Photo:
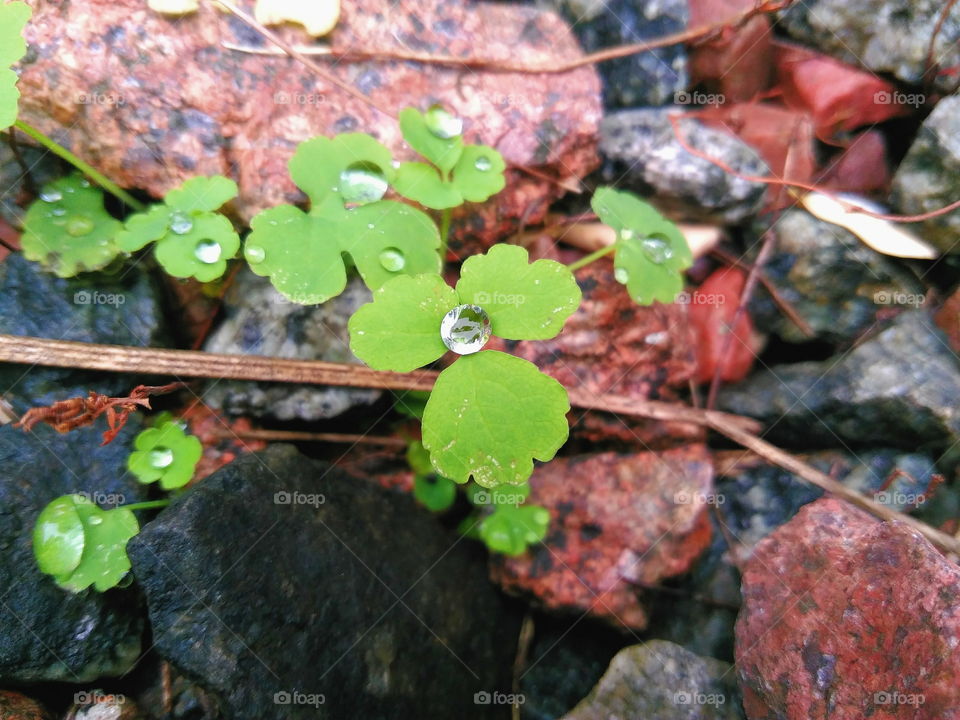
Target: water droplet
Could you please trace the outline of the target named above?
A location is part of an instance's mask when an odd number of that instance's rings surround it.
[[[159,447],[150,451],[149,458],[149,463],[153,468],[162,469],[171,465],[174,459],[174,454],[171,449],[163,447]]]
[[[249,264],[260,264],[265,258],[265,251],[262,247],[255,245],[251,245],[247,244],[244,249],[244,254],[246,259]]]
[[[405,266],[406,260],[404,254],[399,248],[393,247],[388,247],[379,253],[379,261],[383,268],[391,272],[400,272]]]
[[[79,182],[80,186],[85,188],[90,187],[90,182],[85,178],[81,178]]]
[[[66,209],[60,206],[52,208],[51,212],[52,216],[59,217],[63,217],[66,213]]]
[[[480,156],[475,160],[474,165],[475,169],[482,172],[485,172],[490,170],[492,166],[491,160],[485,156]]]
[[[460,355],[467,355],[477,352],[482,349],[489,339],[491,334],[489,317],[480,306],[465,304],[454,308],[445,315],[441,322],[440,332],[442,341],[447,348]]]
[[[451,139],[461,135],[463,127],[463,123],[462,119],[454,116],[440,105],[433,105],[425,114],[425,122],[429,131],[434,135],[442,139]]]
[[[620,239],[624,241],[628,241],[632,239],[635,234],[633,230],[628,228],[624,228],[620,230],[619,235]]]
[[[41,191],[39,196],[42,201],[51,203],[60,201],[62,198],[62,194],[59,190],[52,189]]]
[[[189,233],[193,228],[193,223],[189,216],[181,212],[176,212],[171,215],[170,224],[170,230],[176,234],[181,235]]]
[[[103,521],[102,517],[96,515],[92,515],[88,521],[90,525],[100,525]]]
[[[197,244],[194,250],[195,257],[201,262],[208,264],[216,263],[220,258],[222,253],[222,249],[219,243],[213,240],[203,240]]]
[[[76,237],[87,235],[94,229],[94,222],[88,218],[84,217],[78,217],[70,220],[66,225],[66,230],[69,235]]]
[[[341,194],[346,202],[364,204],[378,201],[385,195],[388,186],[387,181],[382,171],[376,164],[369,162],[358,162],[347,167],[341,174]]]
[[[621,284],[627,284],[629,280],[629,273],[625,268],[621,267],[617,267],[614,272],[615,280]]]
[[[651,262],[658,264],[662,264],[671,258],[673,254],[672,249],[668,242],[663,239],[656,237],[649,237],[642,240],[641,247],[644,254]]]

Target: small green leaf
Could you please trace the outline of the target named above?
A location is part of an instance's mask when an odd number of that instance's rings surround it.
[[[4,2],[0,0],[0,130],[4,130],[13,125],[17,118],[20,93],[16,85],[18,76],[9,66],[21,59],[26,52],[26,45],[22,33],[32,13],[31,8],[23,2]]]
[[[480,145],[467,145],[453,170],[452,184],[466,200],[472,202],[484,202],[490,197],[500,192],[505,186],[504,172],[506,165],[500,153],[491,147]]]
[[[133,252],[141,249],[150,243],[160,240],[168,231],[171,220],[169,208],[163,204],[158,204],[152,206],[145,211],[131,215],[127,220],[122,231],[117,235],[116,242],[121,249],[127,252]]]
[[[65,575],[70,573],[80,564],[85,542],[85,537],[83,524],[77,512],[73,495],[67,495],[56,499],[48,504],[39,515],[34,528],[33,541],[34,552],[39,567],[42,572],[53,575]]]
[[[517,556],[525,552],[529,545],[542,541],[546,536],[550,518],[549,512],[546,508],[538,506],[524,506],[498,505],[493,513],[484,518],[480,527],[480,536],[491,551],[513,556]]]
[[[109,215],[103,207],[103,193],[80,175],[76,174],[52,182],[42,189],[39,199],[31,204],[24,218],[24,231],[21,239],[24,257],[37,262],[60,277],[71,277],[81,272],[103,269],[121,252],[114,240],[122,227],[121,223]]]
[[[463,264],[457,290],[461,302],[478,305],[484,309],[490,318],[492,333],[500,338],[515,340],[536,340],[552,338],[560,332],[566,320],[579,306],[582,295],[573,275],[565,265],[549,259],[542,259],[530,264],[527,250],[518,246],[500,244],[492,247],[486,254],[473,256]]]
[[[532,459],[550,460],[567,439],[569,428],[565,415],[570,410],[566,390],[554,379],[542,373],[529,361],[496,351],[482,351],[472,355],[463,356],[440,373],[427,405],[423,420],[423,444],[430,451],[432,464],[438,473],[459,483],[465,483],[471,478],[484,487],[524,483],[533,471]]]
[[[356,197],[362,195],[368,198],[375,187],[382,188],[376,200],[384,194],[394,175],[390,151],[369,135],[361,133],[339,134],[333,138],[317,137],[301,143],[288,163],[292,179],[309,197],[314,211],[331,195],[338,197],[343,202],[360,202]]]
[[[426,207],[433,209],[445,209],[460,206],[463,202],[463,196],[452,184],[442,181],[436,169],[425,163],[410,162],[400,164],[393,186],[395,190],[401,195],[417,202]]]
[[[193,277],[202,282],[209,282],[222,276],[226,269],[226,261],[235,256],[240,245],[240,240],[229,219],[222,215],[206,212],[192,214],[189,221],[190,229],[183,232],[169,232],[157,242],[155,249],[155,257],[168,274],[174,277],[183,278]]]
[[[218,175],[209,177],[198,176],[188,179],[178,188],[169,191],[164,198],[165,205],[185,213],[192,213],[201,211],[212,212],[217,210],[230,200],[236,197],[238,193],[238,188],[236,182],[223,176]]]
[[[423,413],[425,406],[430,394],[429,391],[399,391],[394,393],[394,409],[403,415],[420,420],[422,420]]]
[[[462,131],[462,122],[441,107],[435,105],[424,115],[412,107],[402,110],[399,115],[399,123],[404,139],[416,152],[427,159],[443,172],[448,173],[457,163],[463,150]]]
[[[416,277],[400,276],[388,282],[375,292],[373,302],[361,306],[349,319],[350,348],[357,357],[374,369],[409,372],[439,359],[447,350],[440,337],[440,323],[444,315],[457,304],[455,291],[447,285],[439,275],[424,274]]]
[[[413,493],[416,500],[433,512],[443,512],[452,506],[456,498],[456,484],[448,479],[431,473],[427,475],[416,475],[414,479],[414,488]]]
[[[185,486],[191,479],[196,466],[202,454],[202,445],[197,437],[185,434],[184,430],[176,422],[168,422],[158,427],[149,428],[139,433],[134,440],[135,451],[128,457],[128,469],[135,475],[141,483],[151,483],[159,480],[162,488],[168,490]]]
[[[502,505],[517,505],[522,504],[530,493],[529,483],[525,482],[518,485],[507,485],[488,488],[469,482],[466,489],[467,499],[475,506]]]

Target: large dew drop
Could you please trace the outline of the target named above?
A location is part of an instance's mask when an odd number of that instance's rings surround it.
[[[150,451],[149,458],[149,463],[153,468],[160,469],[166,468],[172,464],[174,459],[174,454],[172,450],[164,447],[159,447]]]
[[[434,105],[425,113],[425,122],[428,130],[437,137],[443,139],[451,139],[462,135],[463,123],[462,119],[454,116],[446,110],[441,105]]]
[[[176,212],[171,215],[170,222],[170,230],[174,233],[180,235],[184,235],[190,232],[193,228],[193,223],[189,216],[181,212]]]
[[[265,258],[265,249],[259,246],[246,244],[244,248],[244,254],[248,263],[254,265],[263,262]]]
[[[49,189],[40,193],[39,197],[42,201],[50,203],[57,202],[62,199],[62,193],[55,189]]]
[[[481,172],[486,172],[490,170],[492,166],[491,160],[485,156],[480,156],[475,160],[474,165],[475,169]]]
[[[211,264],[216,262],[221,258],[222,252],[222,248],[218,242],[209,239],[201,241],[197,244],[194,250],[195,257],[201,262],[207,264]]]
[[[376,164],[368,162],[358,162],[347,167],[341,174],[341,195],[347,203],[364,204],[378,201],[385,195],[388,185],[387,181],[382,171]]]
[[[480,306],[465,304],[454,308],[445,315],[441,322],[440,332],[442,341],[447,348],[460,355],[466,355],[475,353],[482,349],[489,339],[491,333],[489,317]]]
[[[629,273],[625,268],[621,267],[617,267],[614,271],[614,275],[615,279],[618,283],[626,285],[629,280]]]
[[[641,247],[644,255],[652,262],[658,265],[662,264],[671,258],[673,254],[672,248],[666,240],[656,237],[649,237],[642,240]]]
[[[380,252],[379,257],[379,262],[383,268],[390,272],[399,272],[405,267],[406,261],[404,254],[399,248],[393,247],[389,247]]]

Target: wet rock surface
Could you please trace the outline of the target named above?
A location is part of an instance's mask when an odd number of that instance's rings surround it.
[[[589,696],[572,711],[564,716],[562,720],[594,720],[598,718],[656,718],[660,720],[737,720],[743,718],[734,673],[729,664],[710,658],[700,657],[675,644],[659,639],[622,649],[614,658],[603,677]]]
[[[737,667],[747,715],[752,720],[779,718],[798,720],[827,716],[841,720],[859,720],[864,717],[949,719],[960,716],[960,691],[956,683],[960,660],[956,649],[960,627],[960,571],[921,536],[899,523],[884,523],[836,499],[823,499],[805,507],[793,520],[761,542],[746,567],[743,579],[744,605],[737,623]]]
[[[892,187],[892,203],[904,214],[923,214],[946,206],[954,202],[960,193],[960,124],[960,97],[953,96],[942,99],[921,126],[913,143],[894,175]],[[960,209],[925,220],[921,225],[923,238],[945,253],[960,253]],[[957,27],[960,34],[960,13],[955,6],[954,13],[958,16]]]
[[[535,603],[554,611],[589,613],[618,627],[641,629],[647,625],[647,613],[637,584],[649,584],[684,572],[711,541],[706,501],[712,491],[713,469],[708,453],[700,444],[654,453],[625,454],[607,453],[558,459],[535,470],[530,480],[531,493],[526,502],[547,507],[552,517],[545,542],[519,557],[491,556],[491,576],[508,592],[532,597]]]
[[[243,270],[236,278],[225,299],[225,318],[208,339],[204,348],[207,352],[305,359],[344,363],[359,363],[348,347],[347,321],[356,309],[371,300],[371,294],[359,278],[353,278],[341,295],[322,305],[304,306],[292,303],[277,292],[267,279]],[[370,405],[382,395],[375,390],[318,387],[306,385],[219,381],[211,384],[204,394],[204,401],[231,414],[251,414],[255,416],[270,416],[284,420],[294,419],[311,420],[333,417],[357,405]]]
[[[617,182],[619,186],[645,196],[652,196],[657,204],[681,219],[715,221],[727,224],[742,221],[759,210],[766,186],[731,175],[714,163],[691,154],[680,143],[668,116],[677,113],[677,108],[619,110],[605,116],[600,127],[600,148],[603,164],[600,174],[605,182]],[[691,118],[678,121],[678,130],[688,145],[717,159],[745,175],[766,176],[767,167],[754,150],[730,133],[707,127]]]
[[[0,716],[7,720],[49,720],[53,717],[38,703],[28,697],[12,691],[0,690]]]
[[[101,435],[94,429],[79,430],[63,436],[42,425],[29,434],[8,425],[0,427],[0,559],[0,586],[5,590],[0,610],[0,681],[6,684],[43,681],[86,682],[105,676],[116,676],[128,670],[139,657],[143,627],[142,611],[136,591],[116,589],[101,594],[90,590],[77,595],[61,589],[37,568],[32,549],[32,534],[36,518],[49,501],[68,493],[84,493],[104,508],[145,499],[145,488],[126,472],[126,459],[134,435],[140,429],[138,419],[132,418],[113,444],[97,448]]]
[[[346,476],[324,464],[312,462],[288,446],[274,446],[261,454],[244,457],[201,482],[162,513],[127,546],[145,593],[159,653],[220,698],[225,716],[239,720],[338,718],[356,714],[368,717],[505,717],[504,705],[475,705],[474,693],[508,692],[518,626],[487,579],[478,549],[443,530],[412,500]]]

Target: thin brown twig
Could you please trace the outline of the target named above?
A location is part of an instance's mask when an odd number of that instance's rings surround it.
[[[255,440],[271,442],[319,442],[353,444],[365,444],[400,447],[406,447],[408,443],[403,438],[392,436],[377,436],[356,434],[274,430],[270,429],[259,429],[241,430],[224,428],[215,430],[212,434],[224,438],[237,438],[241,440]]]
[[[933,59],[936,51],[936,40],[939,35],[952,8],[956,4],[957,0],[948,0],[944,5],[940,13],[931,35],[930,41],[924,64],[924,75],[927,80],[927,84],[931,86],[934,84],[936,77],[936,72],[940,64]]]

